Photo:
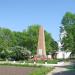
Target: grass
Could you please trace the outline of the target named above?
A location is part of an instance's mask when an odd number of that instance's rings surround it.
[[[53,59],[52,59],[50,60],[45,61],[49,64],[58,64],[56,63],[61,60]],[[37,60],[36,63],[44,64],[46,62],[43,60]],[[29,60],[24,62],[28,63],[34,63],[34,61],[32,60]]]
[[[3,65],[8,66],[6,65],[11,66],[16,66],[29,67],[37,67],[38,65],[38,67],[43,65],[40,64],[44,64],[46,62],[42,60],[39,60],[35,63],[39,63],[40,65],[34,64],[32,63],[35,61],[32,60],[28,60],[30,61],[16,61],[15,63],[12,61],[4,61],[1,63],[0,64],[1,65]],[[47,63],[50,64],[56,64],[58,60],[54,59],[56,60],[47,60]],[[24,62],[25,62],[25,63],[24,64]],[[31,64],[30,65],[30,63],[31,63]]]
[[[47,64],[57,64],[57,62],[59,62],[60,60],[57,59],[46,60],[46,61],[43,60],[37,60],[36,63],[39,63],[39,64],[45,64],[45,62],[47,62]],[[15,61],[15,62],[20,64],[25,62],[26,65],[28,65],[26,63],[34,63],[34,60],[31,59],[27,61],[25,60],[24,61]],[[1,62],[6,62],[7,65],[9,62],[12,62],[13,63],[14,61],[1,61]],[[15,64],[15,63],[14,64]]]
[[[47,63],[50,64],[57,64],[58,60],[56,59],[52,59],[54,60],[47,60]]]
[[[30,75],[45,75],[49,72],[53,70],[53,68],[45,67],[38,67],[37,69],[33,71]]]
[[[70,66],[67,68],[71,71],[73,71],[74,70],[75,72],[75,65],[72,66]]]
[[[32,65],[26,64],[17,64],[5,63],[1,63],[0,66],[14,66],[19,67],[17,66],[24,67],[41,67],[36,65],[37,64]]]

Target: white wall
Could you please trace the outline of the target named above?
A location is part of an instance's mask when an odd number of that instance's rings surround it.
[[[66,59],[70,57],[71,52],[59,51],[57,53],[57,59],[62,59],[62,58]]]

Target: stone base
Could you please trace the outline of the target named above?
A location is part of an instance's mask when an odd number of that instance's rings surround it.
[[[35,61],[40,60],[45,60],[46,62],[47,58],[46,56],[36,56],[38,55],[34,56],[33,60]]]

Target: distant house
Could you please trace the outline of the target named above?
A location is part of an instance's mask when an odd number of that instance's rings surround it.
[[[70,51],[57,51],[56,54],[57,54],[56,57],[58,59],[64,59],[62,58],[66,59],[70,57],[71,53]]]
[[[53,59],[55,58],[60,59],[66,59],[70,58],[71,52],[69,51],[58,51],[53,53],[52,53],[48,55],[48,58]]]

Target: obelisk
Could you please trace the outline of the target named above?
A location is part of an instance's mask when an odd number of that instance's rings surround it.
[[[39,32],[38,43],[37,52],[37,56],[41,56],[39,57],[43,56],[46,57],[46,53],[45,44],[45,37],[44,32],[44,28],[42,26],[39,28]]]

